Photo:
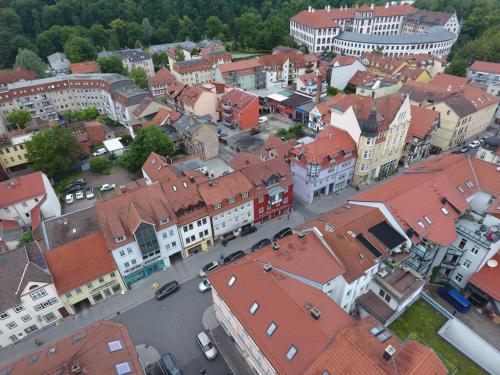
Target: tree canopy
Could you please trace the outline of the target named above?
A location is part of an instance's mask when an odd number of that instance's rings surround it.
[[[102,73],[112,73],[125,74],[126,70],[123,65],[121,60],[120,57],[116,56],[110,56],[108,57],[104,57],[98,58],[96,62],[99,66]]]
[[[29,50],[25,49],[20,49],[16,57],[14,66],[15,68],[20,67],[30,71],[34,71],[39,77],[46,77],[47,65],[43,63],[41,59],[33,52]]]
[[[174,153],[174,147],[172,141],[157,127],[150,127],[139,129],[136,136],[129,149],[123,154],[121,161],[124,167],[133,172],[138,172],[152,151],[161,155],[172,157]]]
[[[147,90],[148,86],[147,75],[144,69],[140,67],[136,67],[131,70],[129,74],[129,77],[134,80],[136,84],[140,87]]]
[[[82,61],[93,60],[96,58],[96,49],[93,43],[89,38],[77,36],[71,36],[64,44],[64,51],[69,60],[73,63],[84,62]]]
[[[32,118],[30,113],[26,110],[22,109],[12,111],[7,117],[7,120],[8,124],[11,129],[24,129],[29,122],[30,122]]]
[[[62,126],[57,126],[53,128],[45,128],[34,134],[32,138],[27,144],[27,156],[33,170],[44,172],[47,176],[52,177],[59,176],[70,171],[78,160],[80,152],[80,145],[72,131]]]

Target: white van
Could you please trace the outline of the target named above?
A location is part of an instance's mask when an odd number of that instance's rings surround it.
[[[268,122],[268,117],[266,116],[261,116],[259,119],[259,125],[263,124],[267,122]]]

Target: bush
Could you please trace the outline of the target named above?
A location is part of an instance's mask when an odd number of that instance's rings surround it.
[[[107,157],[95,157],[90,160],[90,167],[91,171],[98,173],[105,174],[109,174],[110,170],[111,163]]]
[[[20,246],[25,245],[29,243],[33,242],[33,236],[31,231],[26,231],[28,232],[24,232],[21,236],[19,244]]]

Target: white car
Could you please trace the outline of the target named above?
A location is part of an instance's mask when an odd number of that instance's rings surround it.
[[[211,288],[211,284],[208,279],[204,278],[203,279],[200,283],[199,282],[198,288],[201,293],[204,293],[210,290]]]
[[[94,194],[94,189],[91,187],[89,187],[86,191],[86,199],[92,199],[96,196]]]
[[[268,122],[268,117],[266,116],[261,116],[259,119],[259,125],[263,124],[267,122]]]
[[[216,358],[217,354],[218,354],[217,350],[206,333],[205,332],[201,332],[197,335],[196,340],[197,342],[204,354],[205,354],[206,358],[210,360]]]
[[[79,200],[84,198],[84,194],[82,190],[80,190],[76,192],[75,197],[78,201]]]
[[[472,141],[469,145],[468,144],[469,148],[473,149],[478,147],[479,145],[480,147],[481,142],[479,140],[476,140]]]
[[[67,194],[65,198],[66,204],[70,204],[74,202],[74,199],[73,194]]]
[[[206,276],[206,274],[216,269],[221,266],[220,262],[216,260],[216,261],[211,262],[202,267],[199,272],[199,276],[202,277],[202,278]]]
[[[114,189],[116,185],[114,184],[104,184],[100,187],[100,191],[102,192],[112,190]]]
[[[95,152],[94,151],[93,156],[101,156],[107,153],[106,149],[104,148],[100,148]]]

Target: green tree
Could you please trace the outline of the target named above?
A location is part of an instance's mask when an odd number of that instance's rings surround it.
[[[26,110],[22,109],[18,109],[11,112],[7,117],[7,121],[11,128],[22,129],[24,129],[28,123],[32,120],[31,113]]]
[[[175,48],[175,60],[178,61],[184,61],[185,59],[184,51],[180,45],[177,45]]]
[[[64,50],[66,55],[71,62],[76,63],[89,60],[94,60],[96,57],[96,50],[91,40],[85,37],[72,36],[68,39],[64,45]]]
[[[129,170],[136,173],[142,166],[152,151],[161,155],[173,157],[174,147],[172,142],[158,127],[140,128],[130,147],[124,154],[121,160],[123,165]]]
[[[144,41],[145,43],[149,43],[153,34],[154,30],[148,18],[144,18],[142,21],[142,29],[144,37]]]
[[[224,30],[224,26],[228,27],[227,26],[223,24],[223,22],[216,16],[211,16],[206,20],[205,27],[205,33],[208,39],[218,39],[223,40],[225,39]]]
[[[327,94],[330,96],[334,96],[338,94],[338,93],[342,91],[342,90],[339,89],[335,87],[329,85],[327,89]]]
[[[89,31],[89,36],[98,50],[107,49],[111,48],[110,43],[111,35],[110,31],[106,29],[100,24],[93,24]]]
[[[90,169],[94,172],[104,174],[109,174],[110,166],[111,168],[111,163],[107,157],[103,156],[99,157],[95,157],[90,160]]]
[[[30,71],[34,71],[39,77],[46,77],[47,65],[43,63],[41,59],[33,52],[29,50],[25,49],[20,49],[16,57],[14,66],[15,68],[20,67]]]
[[[34,134],[32,138],[27,144],[27,156],[33,170],[38,171],[42,171],[50,177],[54,177],[59,176],[70,171],[77,162],[81,147],[72,131],[61,126],[57,126],[53,128],[45,128]]]
[[[104,57],[98,58],[96,62],[99,66],[102,73],[111,73],[126,74],[126,70],[123,65],[121,60],[120,57],[116,56],[110,56],[108,57]]]
[[[164,67],[168,66],[168,56],[164,53],[156,53],[152,55],[153,64],[154,64],[155,71],[159,70],[162,67]]]
[[[255,48],[256,44],[257,37],[259,33],[263,28],[261,18],[258,14],[251,12],[246,12],[239,17],[234,20],[234,24],[236,40],[240,48],[248,49],[251,48]]]
[[[30,243],[33,242],[33,235],[31,231],[27,231],[23,233],[22,234],[19,243],[20,246],[22,246]]]
[[[83,109],[79,111],[75,111],[65,112],[63,116],[65,121],[69,123],[79,121],[88,121],[97,119],[100,115],[96,107],[89,107]]]
[[[129,74],[129,77],[134,80],[137,85],[142,88],[145,89],[148,87],[148,83],[147,79],[148,79],[147,75],[144,69],[140,67],[136,67],[131,70]]]

